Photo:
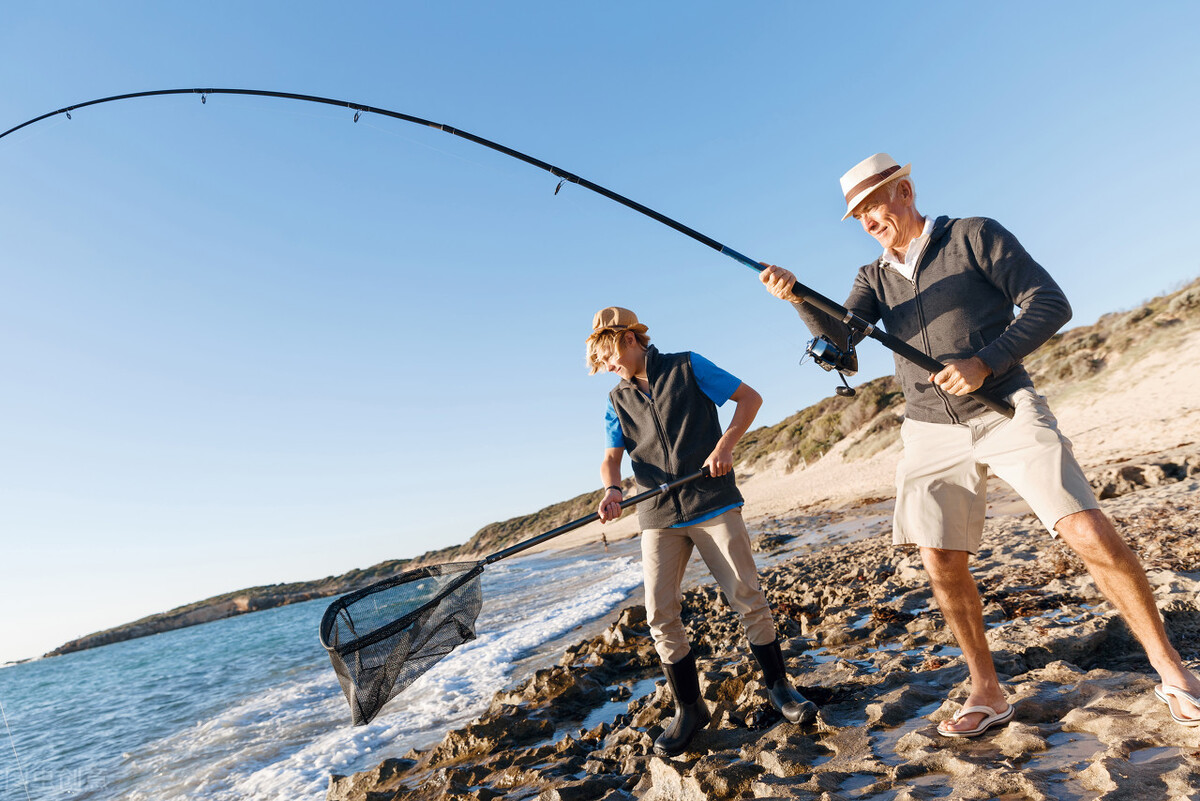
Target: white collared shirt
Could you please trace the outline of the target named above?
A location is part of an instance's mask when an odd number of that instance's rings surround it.
[[[924,219],[924,225],[921,233],[909,242],[905,256],[901,257],[897,252],[891,249],[886,249],[882,257],[884,264],[906,277],[910,282],[914,282],[916,266],[928,243],[933,224],[933,218],[927,215]]]

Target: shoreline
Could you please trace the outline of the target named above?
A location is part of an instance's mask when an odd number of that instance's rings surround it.
[[[626,608],[601,634],[568,647],[557,664],[498,694],[485,714],[431,748],[384,760],[376,769],[330,780],[329,801],[418,800],[468,797],[650,799],[770,798],[827,799],[859,797],[914,799],[951,794],[961,798],[1192,798],[1200,794],[1200,729],[1175,725],[1151,691],[1155,681],[1144,655],[1067,548],[1047,538],[1034,517],[1016,509],[988,518],[984,547],[974,563],[985,604],[985,622],[1002,679],[1019,712],[1009,725],[975,741],[939,738],[933,726],[956,711],[966,693],[966,667],[938,612],[916,554],[894,550],[880,525],[867,536],[805,549],[804,540],[818,530],[783,521],[778,531],[797,554],[759,572],[773,606],[792,680],[821,708],[816,724],[799,726],[783,722],[768,704],[735,616],[710,583],[685,592],[685,624],[700,666],[702,692],[715,717],[688,753],[672,760],[653,756],[649,748],[673,706],[665,691],[641,606]],[[1125,492],[1101,503],[1131,536],[1145,565],[1172,638],[1193,668],[1200,662],[1200,463],[1189,477]],[[1044,538],[1045,547],[1031,548],[1030,538]]]
[[[974,741],[939,738],[933,726],[956,711],[966,694],[967,669],[937,609],[916,553],[890,544],[891,483],[900,445],[896,441],[864,460],[845,460],[853,437],[836,444],[822,459],[790,473],[770,462],[740,476],[751,537],[764,551],[787,557],[760,569],[793,681],[821,708],[816,725],[801,728],[772,717],[734,615],[711,582],[685,591],[685,624],[700,666],[702,690],[715,722],[698,737],[694,751],[667,761],[649,749],[671,709],[640,605],[623,609],[600,635],[567,646],[559,663],[498,694],[487,712],[434,747],[385,760],[372,771],[330,778],[328,801],[439,801],[444,798],[631,799],[793,798],[810,800],[867,797],[900,801],[934,798],[1200,798],[1200,729],[1175,725],[1152,691],[1155,680],[1145,656],[1069,550],[1049,536],[1022,501],[1001,481],[991,488],[983,548],[973,561],[998,670],[1019,711],[1012,723]],[[1200,379],[1173,365],[1200,349],[1200,332],[1192,332],[1173,349],[1050,394],[1053,408],[1108,513],[1141,556],[1172,639],[1193,669],[1200,667]],[[561,551],[599,543],[601,527],[596,523],[539,547]],[[636,535],[635,514],[603,529],[610,542]],[[1140,374],[1146,367],[1158,371],[1151,406]],[[868,536],[834,538],[859,525]]]

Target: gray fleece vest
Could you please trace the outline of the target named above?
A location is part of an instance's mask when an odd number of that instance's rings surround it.
[[[716,406],[702,391],[692,369],[690,353],[661,354],[652,344],[646,353],[646,369],[650,390],[649,398],[630,382],[623,379],[609,394],[619,420],[636,482],[645,491],[701,469],[722,434]],[[719,478],[701,478],[638,504],[639,525],[644,529],[661,529],[688,522],[720,508],[743,502],[731,472]]]

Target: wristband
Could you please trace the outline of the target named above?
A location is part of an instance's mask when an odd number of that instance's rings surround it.
[[[623,494],[621,487],[617,485],[610,485],[606,487],[606,490],[615,490]]]

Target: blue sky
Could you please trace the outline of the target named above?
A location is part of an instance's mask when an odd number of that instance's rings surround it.
[[[319,577],[463,541],[488,522],[532,511],[597,485],[606,377],[587,377],[581,348],[594,310],[613,303],[636,309],[663,350],[698,350],[764,394],[758,424],[771,424],[832,392],[833,379],[810,365],[796,367],[806,334],[789,308],[767,296],[750,270],[626,208],[546,174],[455,137],[388,119],[282,100],[217,96],[138,100],[81,110],[0,139],[0,531],[3,599],[11,613],[0,660],[36,655],[70,638],[241,586]],[[827,4],[777,3],[235,3],[179,4],[34,3],[6,9],[0,29],[4,76],[0,130],[59,107],[121,92],[200,86],[248,87],[336,97],[434,119],[520,149],[646,204],[750,256],[790,267],[809,285],[841,301],[857,266],[875,257],[874,242],[841,215],[837,176],[860,159],[881,149],[912,165],[921,211],[999,218],[1064,285],[1079,325],[1157,294],[1199,274],[1191,217],[1200,170],[1196,152],[1199,14],[1192,3]],[[863,349],[863,379],[890,371],[891,356],[875,344]]]

